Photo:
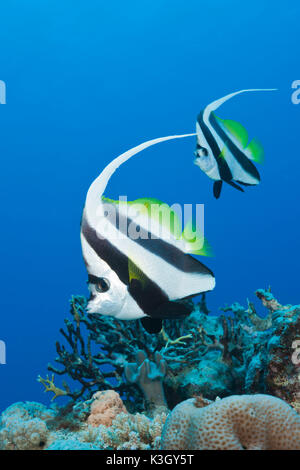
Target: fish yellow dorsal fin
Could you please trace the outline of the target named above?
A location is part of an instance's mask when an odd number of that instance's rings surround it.
[[[259,140],[254,137],[248,145],[248,134],[245,128],[239,123],[235,121],[229,120],[224,120],[216,116],[216,118],[222,125],[231,136],[233,136],[246,151],[245,153],[249,159],[260,164],[264,163],[264,150],[262,145]],[[225,142],[225,145],[222,150],[220,157],[226,159],[226,154],[228,150]]]
[[[215,116],[218,122],[224,127],[226,131],[234,137],[240,144],[244,149],[247,146],[248,142],[248,133],[244,126],[238,122],[233,120],[225,120]]]
[[[157,199],[153,198],[141,198],[133,202],[140,204],[143,204],[147,210],[149,218],[150,218],[160,225],[176,238],[180,238],[182,228],[178,216],[174,210],[167,204]]]

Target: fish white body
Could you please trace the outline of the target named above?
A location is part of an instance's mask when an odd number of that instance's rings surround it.
[[[207,155],[202,153],[200,151],[196,152],[195,151],[196,157],[194,161],[195,165],[199,167],[210,179],[216,181],[221,179],[219,169],[216,160],[211,152]],[[200,127],[198,123],[196,124],[197,136],[201,136],[202,132]],[[204,136],[198,138],[200,142],[201,140],[201,145],[206,145]]]
[[[213,112],[221,106],[225,102],[233,97],[242,93],[260,91],[274,91],[274,89],[249,89],[232,93],[210,104],[200,113],[196,124],[197,142],[197,148],[195,152],[196,158],[194,162],[207,176],[216,182],[220,182],[224,181],[238,189],[243,190],[235,182],[251,186],[259,184],[260,180],[260,176],[256,168],[252,162],[255,158],[253,147],[250,151],[251,142],[248,148],[242,144],[240,140],[230,133],[226,127],[226,122],[216,117]],[[221,184],[218,191],[214,192],[216,197],[219,197],[221,189]],[[245,130],[241,127],[244,134]]]
[[[132,297],[128,295],[127,285],[122,282],[117,275],[106,262],[100,259],[89,245],[84,237],[81,235],[82,248],[89,273],[96,277],[101,277],[107,279],[110,284],[110,289],[106,292],[97,292],[94,284],[90,284],[89,288],[91,295],[91,299],[88,304],[87,311],[94,314],[99,314],[107,316],[112,316],[119,319],[126,320],[142,318],[146,315],[139,307]]]
[[[96,314],[109,315],[126,320],[148,317],[158,318],[166,316],[168,319],[173,307],[175,317],[183,315],[186,307],[173,301],[214,289],[215,279],[211,271],[197,260],[186,253],[184,240],[179,240],[157,222],[153,220],[142,210],[135,210],[126,204],[109,203],[102,199],[103,193],[112,174],[124,162],[143,149],[160,142],[190,136],[196,134],[188,134],[180,136],[170,136],[152,140],[138,146],[119,156],[109,164],[91,186],[88,192],[81,225],[81,239],[83,255],[89,276],[89,286],[91,298],[88,304],[88,312]],[[114,210],[118,220],[118,225],[113,218]],[[128,272],[134,269],[134,274]]]

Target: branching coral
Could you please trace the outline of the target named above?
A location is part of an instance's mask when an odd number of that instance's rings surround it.
[[[67,375],[72,379],[80,384],[80,389],[72,391],[64,381],[63,387],[66,394],[74,400],[90,398],[96,390],[107,390],[113,387],[122,397],[128,410],[133,402],[136,409],[144,409],[144,404],[151,404],[154,396],[156,405],[165,404],[162,386],[162,380],[166,373],[166,363],[181,365],[194,363],[199,360],[199,343],[201,339],[197,325],[190,327],[188,322],[178,321],[164,321],[164,331],[158,335],[151,335],[146,332],[139,321],[124,322],[105,316],[89,315],[85,309],[87,301],[84,297],[72,297],[70,304],[73,321],[65,320],[66,330],[60,330],[70,348],[57,342],[56,347],[57,353],[56,362],[63,366],[61,369],[49,364],[48,370],[58,375]],[[139,372],[134,371],[140,349],[145,358],[138,364]],[[127,373],[125,377],[125,366]],[[140,380],[143,374],[144,379]]]
[[[63,366],[62,370],[49,364],[48,369],[58,375],[66,374],[80,384],[80,389],[73,391],[68,390],[67,394],[74,400],[91,397],[96,390],[108,390],[113,388],[128,399],[133,398],[137,404],[143,402],[139,389],[134,385],[127,384],[123,379],[124,364],[134,358],[136,353],[137,345],[145,342],[151,348],[151,338],[145,338],[147,334],[138,322],[130,322],[126,324],[111,317],[89,315],[85,309],[87,303],[85,297],[71,297],[71,312],[74,321],[65,320],[66,330],[60,330],[71,350],[69,350],[58,342],[56,344],[57,356],[56,361]]]
[[[54,395],[53,396],[51,400],[52,401],[59,396],[62,396],[67,395],[68,391],[68,388],[67,390],[63,390],[55,386],[54,381],[54,375],[53,373],[51,380],[48,375],[44,380],[41,376],[38,376],[37,381],[43,384],[45,388],[45,392],[53,392]]]
[[[163,429],[161,448],[165,450],[241,450],[245,449],[254,450],[300,450],[300,416],[288,405],[280,399],[267,395],[244,395],[240,396],[232,396],[207,405],[194,399],[187,400],[176,406],[168,418]]]
[[[72,321],[65,320],[66,329],[61,331],[68,345],[56,344],[57,354],[56,361],[62,368],[49,365],[48,369],[58,375],[67,375],[81,386],[76,390],[71,390],[64,381],[62,390],[53,383],[47,386],[53,391],[58,390],[76,400],[90,399],[96,391],[113,389],[121,396],[128,411],[144,411],[148,406],[167,404],[170,409],[185,398],[201,394],[210,399],[238,393],[270,393],[283,398],[296,406],[299,399],[299,367],[291,362],[293,341],[299,339],[300,307],[283,306],[277,301],[269,290],[259,290],[256,294],[268,312],[264,317],[257,313],[253,302],[244,307],[237,303],[223,309],[223,314],[216,316],[209,314],[204,296],[190,316],[182,320],[164,320],[161,334],[151,335],[146,332],[139,321],[121,321],[105,316],[89,315],[86,311],[86,299],[82,297],[72,297],[71,302]]]
[[[38,379],[54,397],[68,396],[72,399],[65,407],[51,406],[50,410],[36,403],[18,403],[7,409],[1,416],[0,431],[0,448],[5,449],[56,449],[60,448],[121,449],[159,449],[161,430],[169,410],[188,397],[198,397],[182,403],[171,414],[164,429],[163,448],[174,445],[173,449],[221,448],[299,448],[299,419],[294,411],[276,397],[282,398],[296,410],[300,411],[300,306],[281,305],[269,290],[258,290],[256,295],[268,312],[264,317],[257,313],[253,302],[244,307],[237,303],[223,309],[222,315],[214,316],[209,314],[204,297],[189,317],[182,320],[164,320],[162,331],[157,335],[149,335],[138,321],[120,321],[110,317],[87,314],[85,297],[71,297],[72,320],[67,319],[61,332],[64,338],[64,344],[56,343],[57,356],[56,361],[60,367],[48,366],[53,375]],[[55,375],[67,376],[80,386],[75,391],[65,382],[59,387]],[[213,402],[217,398],[243,394],[269,393],[275,397],[258,395],[231,397]],[[287,441],[287,432],[292,433],[293,438]],[[277,431],[280,424],[282,435]]]

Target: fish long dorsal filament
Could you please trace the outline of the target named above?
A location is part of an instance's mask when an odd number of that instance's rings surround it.
[[[138,153],[147,148],[159,143],[166,141],[182,138],[196,136],[196,133],[189,133],[191,134],[175,135],[162,137],[150,140],[143,143],[125,152],[117,157],[108,164],[101,173],[94,181],[91,185],[88,191],[86,198],[85,207],[85,211],[94,210],[104,192],[111,177],[116,170],[125,162]]]
[[[240,94],[250,92],[257,92],[278,91],[278,89],[273,88],[275,89],[246,89],[231,93],[219,99],[214,101],[207,106],[206,107],[204,111],[204,115],[203,116],[205,120],[211,112],[216,110],[217,109],[224,103],[234,97]]]

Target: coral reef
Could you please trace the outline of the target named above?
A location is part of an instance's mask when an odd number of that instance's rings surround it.
[[[125,365],[125,378],[131,383],[137,383],[142,391],[149,407],[162,406],[168,407],[165,397],[162,382],[167,370],[166,363],[161,354],[157,352],[154,353],[154,361],[150,361],[143,350],[138,350],[136,356],[137,359],[135,363]]]
[[[266,390],[271,394],[279,397],[290,403],[296,408],[300,406],[300,362],[296,357],[293,361],[293,351],[298,340],[300,340],[300,306],[293,306],[289,305],[285,306],[280,305],[270,292],[266,292],[259,290],[257,294],[264,304],[272,313],[272,333],[267,345],[267,358],[264,376]]]
[[[246,448],[267,448],[299,444],[276,442],[268,430],[272,417],[263,411],[262,393],[272,395],[274,399],[267,398],[275,410],[279,402],[275,397],[282,399],[296,411],[300,412],[300,306],[282,305],[269,290],[257,290],[256,295],[262,306],[262,312],[249,300],[246,306],[235,303],[222,309],[222,314],[214,315],[207,309],[205,295],[195,307],[192,314],[183,320],[164,320],[162,332],[152,336],[144,330],[140,321],[120,321],[110,317],[87,314],[85,297],[71,297],[71,319],[65,319],[65,329],[61,330],[65,344],[56,343],[58,368],[49,364],[48,369],[53,374],[37,380],[52,394],[51,400],[69,397],[69,402],[62,407],[52,403],[49,408],[36,403],[16,403],[2,413],[0,424],[0,449],[36,449],[159,449],[162,428],[170,410],[180,404],[171,414],[164,429],[171,429],[175,422],[173,417],[185,410],[203,420],[212,408],[223,417],[220,423],[232,425],[232,418],[225,419],[223,403],[229,403],[231,411],[236,409],[236,416],[244,416],[250,430],[251,418],[260,431],[249,436],[240,424],[240,441],[231,444]],[[176,432],[197,433],[188,423],[189,417]],[[225,445],[223,441],[210,437],[211,446]],[[168,446],[168,433],[164,431],[163,446]],[[247,394],[249,398],[234,396]],[[254,435],[260,436],[257,444]],[[60,383],[60,377],[68,379]],[[185,443],[191,439],[185,436]]]
[[[149,411],[156,406],[164,406],[171,408],[183,400],[195,395],[201,395],[210,399],[243,393],[268,393],[282,398],[295,407],[299,407],[299,377],[300,367],[291,360],[293,352],[292,344],[300,338],[300,306],[282,306],[268,290],[257,290],[256,295],[268,312],[264,317],[257,313],[254,304],[250,302],[244,307],[237,303],[223,308],[223,315],[213,315],[208,311],[204,296],[191,315],[184,320],[165,320],[160,335],[151,335],[146,332],[139,321],[119,321],[111,317],[90,315],[85,311],[86,301],[85,297],[71,297],[71,310],[73,321],[65,320],[66,330],[60,330],[68,344],[69,349],[57,342],[57,362],[62,365],[62,370],[49,364],[48,369],[55,374],[68,376],[80,384],[80,389],[74,391],[63,381],[63,389],[54,385],[54,379],[48,379],[48,389],[59,395],[69,395],[74,401],[90,399],[95,391],[113,389],[120,394],[128,411]]]
[[[250,395],[232,396],[214,401],[199,397],[187,400],[177,405],[169,415],[165,408],[156,408],[151,417],[141,413],[132,414],[122,411],[116,414],[109,425],[100,424],[96,427],[96,422],[89,419],[94,414],[93,405],[104,410],[103,417],[108,417],[109,403],[114,411],[118,402],[118,411],[123,409],[121,398],[111,394],[112,399],[108,400],[111,391],[107,391],[86,402],[82,402],[80,409],[74,403],[71,410],[52,406],[48,410],[45,406],[35,403],[15,403],[2,414],[0,432],[0,450],[153,450],[240,449],[300,449],[300,416],[296,411],[281,399],[267,395]]]
[[[97,427],[100,425],[111,426],[112,422],[117,416],[118,414],[122,413],[126,414],[127,411],[120,397],[116,392],[112,390],[106,391],[100,391],[93,395],[93,401],[91,407],[90,414],[87,421],[91,426]]]
[[[87,443],[79,441],[76,439],[58,439],[54,441],[44,450],[95,450],[99,450],[99,448],[91,443]]]
[[[48,409],[43,405],[36,403],[16,403],[2,413],[0,431],[0,450],[98,450],[113,449],[117,450],[136,449],[159,449],[162,429],[167,417],[166,410],[157,408],[155,413],[150,417],[140,413],[128,414],[120,397],[115,391],[97,392],[91,400],[66,407],[52,407]]]
[[[53,392],[54,395],[52,396],[51,401],[52,401],[58,397],[61,396],[67,395],[67,391],[59,388],[55,386],[54,381],[54,374],[52,374],[52,378],[50,379],[48,374],[44,380],[41,376],[38,376],[37,381],[41,383],[45,388],[44,392]]]
[[[45,406],[38,403],[30,402],[19,402],[12,405],[3,412],[1,416],[0,429],[0,450],[42,450],[48,440],[49,431],[46,424],[46,420],[52,418],[53,414],[52,410],[48,410]]]
[[[300,450],[300,417],[290,406],[280,399],[267,395],[251,395],[232,396],[207,404],[203,400],[189,399],[177,405],[168,418],[163,429],[161,446],[162,450],[241,450],[245,449],[252,450]]]
[[[111,427],[107,428],[103,426],[99,426],[99,433],[105,449],[126,450],[142,450],[159,449],[160,447],[162,428],[168,415],[163,411],[156,413],[151,419],[144,414],[129,415],[124,413],[119,414],[113,422]]]

